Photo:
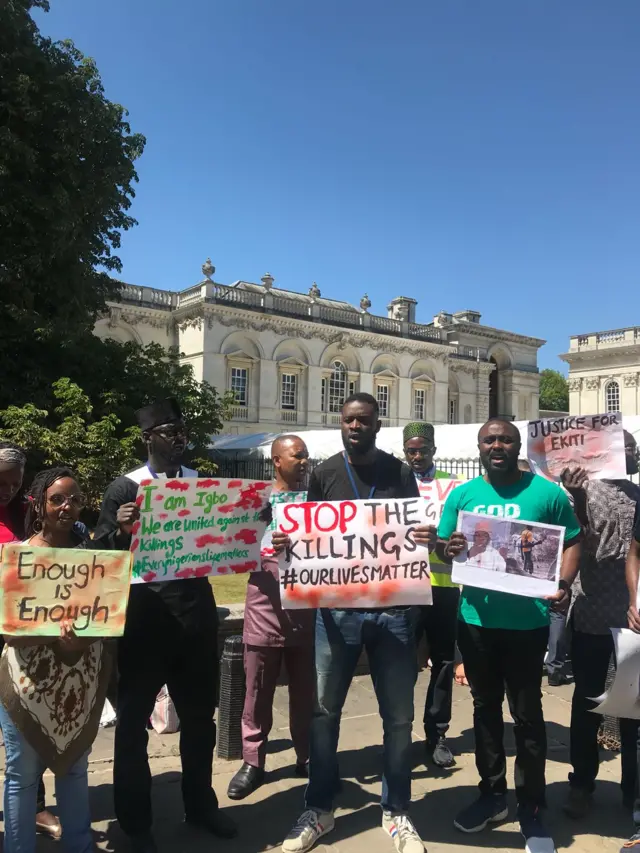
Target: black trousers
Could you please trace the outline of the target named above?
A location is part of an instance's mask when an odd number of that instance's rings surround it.
[[[216,732],[214,720],[218,674],[217,643],[217,624],[203,631],[189,631],[173,616],[156,619],[151,631],[147,622],[144,631],[126,632],[119,642],[118,655],[118,714],[115,736],[114,779],[114,799],[116,816],[124,832],[130,835],[148,831],[152,823],[151,794],[151,776],[147,753],[148,735],[147,726],[159,689],[166,683],[180,720],[180,751],[182,767],[182,794],[186,817],[196,818],[217,807],[217,799],[212,787],[212,766]]]
[[[433,743],[447,732],[451,721],[454,667],[460,590],[456,588],[432,587],[433,605],[416,608],[418,612],[416,623],[416,645],[420,642],[422,635],[426,635],[430,658],[432,663],[431,676],[426,698],[423,720],[425,733],[428,742]]]
[[[547,741],[542,709],[541,690],[544,657],[547,647],[549,631],[547,627],[529,630],[513,630],[484,628],[460,622],[458,628],[458,642],[474,702],[474,728],[476,747],[476,764],[480,777],[480,789],[483,794],[501,795],[507,792],[506,759],[503,740],[504,730],[502,707],[505,689],[513,721],[516,744],[515,779],[516,794],[519,805],[543,806],[545,799],[545,772]]]
[[[590,711],[597,705],[590,699],[599,696],[604,692],[609,663],[614,650],[612,635],[592,635],[572,630],[571,640],[572,660],[575,685],[572,701],[570,735],[570,759],[573,769],[569,777],[571,786],[590,791],[594,790],[599,768],[599,749],[597,739],[601,716]],[[636,789],[637,767],[636,748],[639,720],[620,719],[621,759],[621,786],[625,796],[634,797]]]

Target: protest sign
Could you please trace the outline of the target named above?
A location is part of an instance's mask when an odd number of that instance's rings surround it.
[[[382,607],[432,603],[428,548],[416,543],[413,534],[416,527],[424,523],[424,501],[420,498],[407,499],[293,503],[277,505],[275,509],[278,529],[290,537],[292,543],[281,558],[280,569],[281,602],[284,609]]]
[[[425,512],[427,524],[433,524],[437,526],[440,520],[445,503],[450,493],[457,487],[467,481],[462,480],[445,478],[435,478],[428,480],[417,480],[420,496],[425,498],[426,504]]]
[[[618,412],[599,415],[585,416],[569,416],[529,421],[527,428],[527,453],[533,472],[559,482],[563,469],[581,467],[585,469],[590,479],[626,479],[626,469],[622,417]]]
[[[564,539],[565,527],[524,521],[516,521],[482,514],[463,511],[458,514],[457,530],[465,535],[468,547],[452,561],[452,580],[463,585],[539,598],[557,593]]]
[[[622,719],[640,719],[640,635],[628,629],[612,629],[611,630],[614,644],[616,668],[614,681],[604,693],[597,697],[589,697],[598,705],[590,710],[594,713]]]
[[[129,552],[34,547],[24,544],[7,544],[2,548],[0,582],[0,606],[1,620],[0,633],[11,636],[60,636],[61,621],[72,621],[77,635],[91,637],[113,637],[123,635],[129,593],[132,557]]]
[[[140,519],[134,526],[131,547],[134,557],[132,583],[177,580],[221,574],[243,573],[260,569],[260,545],[267,523],[262,517],[271,488],[271,483],[236,479],[203,478],[147,479],[140,483],[136,501],[140,509]]]

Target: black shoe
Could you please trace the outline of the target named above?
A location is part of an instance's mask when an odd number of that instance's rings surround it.
[[[581,820],[587,817],[593,807],[593,794],[588,790],[571,785],[569,788],[567,799],[562,807],[565,814],[575,820]]]
[[[549,832],[541,821],[539,809],[534,807],[524,806],[520,806],[518,810],[518,815],[521,833],[525,840],[525,853],[557,853],[553,839]]]
[[[456,762],[452,752],[447,744],[444,736],[440,736],[435,742],[431,741],[427,741],[426,749],[428,758],[435,766],[445,769],[454,766]]]
[[[158,849],[154,839],[150,831],[129,836],[130,853],[158,853]]]
[[[460,812],[454,820],[454,826],[459,830],[466,833],[474,833],[482,831],[489,823],[497,823],[508,817],[508,810],[506,796],[483,795]]]
[[[235,823],[225,812],[218,808],[203,815],[185,817],[186,823],[196,828],[204,830],[219,838],[230,839],[236,837],[239,832]]]
[[[552,673],[548,675],[548,685],[551,686],[558,687],[570,684],[570,682],[566,675],[562,673]]]
[[[255,767],[245,762],[229,783],[227,794],[230,799],[235,800],[242,800],[259,788],[263,784],[265,777],[265,772],[263,768]]]
[[[308,770],[308,762],[296,762],[295,769],[295,775],[301,778],[308,778],[309,773]]]

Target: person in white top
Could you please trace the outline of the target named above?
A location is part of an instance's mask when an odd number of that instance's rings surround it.
[[[501,572],[506,572],[506,561],[499,551],[490,544],[491,540],[490,532],[480,522],[474,531],[473,536],[473,542],[468,551],[467,558],[467,565],[487,570]]]

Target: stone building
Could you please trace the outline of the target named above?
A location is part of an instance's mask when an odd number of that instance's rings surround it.
[[[483,325],[477,311],[441,312],[429,324],[416,323],[416,299],[400,296],[389,301],[386,317],[370,313],[371,303],[365,294],[357,307],[322,295],[315,282],[306,294],[276,288],[271,274],[265,274],[259,284],[239,280],[228,286],[213,281],[215,269],[209,259],[202,267],[205,280],[178,293],[124,284],[119,303],[109,303],[107,315],[98,320],[94,332],[101,337],[177,346],[200,380],[205,379],[220,390],[226,387],[235,391],[236,402],[225,433],[241,433],[338,426],[341,401],[354,390],[372,393],[379,401],[383,426],[400,426],[415,418],[436,423],[481,423],[490,413],[525,419],[537,416],[539,386],[537,351],[545,341]]]
[[[640,400],[638,388],[638,381],[640,374],[640,327],[631,327],[622,329],[571,336],[569,351],[559,356],[569,365],[568,382],[571,414],[593,414],[611,411],[621,411],[623,415],[640,415]]]

